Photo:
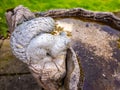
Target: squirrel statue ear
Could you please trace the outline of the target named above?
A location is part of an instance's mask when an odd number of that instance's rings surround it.
[[[64,84],[65,90],[78,90],[78,86],[80,78],[80,68],[79,64],[80,64],[76,55],[73,49],[70,47],[69,49],[68,47],[66,58],[66,75],[64,80]]]

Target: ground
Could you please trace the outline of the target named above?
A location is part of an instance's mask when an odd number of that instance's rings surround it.
[[[26,64],[23,63],[16,58],[15,59],[14,55],[12,55],[9,42],[9,39],[5,39],[7,40],[4,40],[2,47],[0,49],[0,90],[41,90],[38,85],[37,83],[29,71],[29,69],[28,69]],[[3,40],[0,40],[0,44],[2,41]]]

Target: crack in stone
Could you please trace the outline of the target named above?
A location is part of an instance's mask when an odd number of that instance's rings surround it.
[[[5,76],[17,76],[20,75],[18,76],[25,75],[32,74],[29,72],[25,72],[23,73],[6,73],[0,74],[0,77]]]

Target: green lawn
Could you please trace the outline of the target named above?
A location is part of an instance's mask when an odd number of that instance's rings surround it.
[[[27,7],[33,11],[45,11],[50,9],[65,8],[74,8],[79,7],[84,8],[89,10],[100,11],[120,11],[120,0],[1,0],[0,3],[0,34],[4,35],[5,36],[6,36],[7,26],[5,22],[5,19],[4,14],[6,10],[7,9],[11,8],[16,7],[16,6],[21,4]]]

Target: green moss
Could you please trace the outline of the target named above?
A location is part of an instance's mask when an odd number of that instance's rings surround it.
[[[120,0],[1,0],[0,3],[0,34],[4,35],[5,37],[6,35],[6,33],[8,29],[6,24],[5,17],[4,15],[6,10],[10,8],[16,7],[16,6],[21,4],[29,8],[33,11],[45,11],[51,9],[66,8],[72,8],[79,7],[84,8],[89,10],[102,11],[120,11],[120,7],[119,9],[120,4]]]

